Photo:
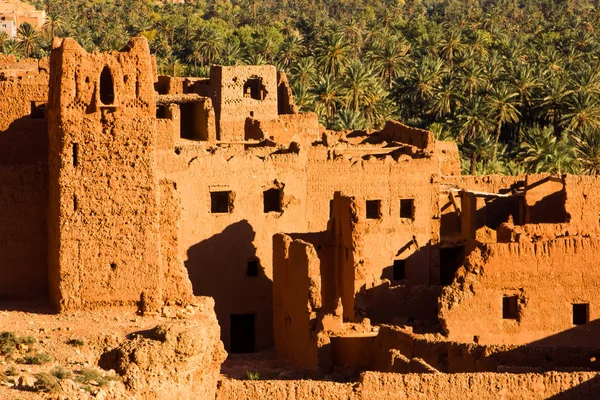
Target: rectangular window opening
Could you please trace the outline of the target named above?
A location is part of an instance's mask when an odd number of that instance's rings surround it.
[[[78,159],[79,147],[78,143],[72,143],[72,156],[73,166],[76,167],[78,166]]]
[[[333,212],[334,202],[335,201],[331,200],[329,202],[329,217],[332,218],[333,216]]]
[[[573,304],[572,307],[573,325],[586,325],[589,321],[589,304],[585,303],[578,304]]]
[[[281,201],[282,193],[281,189],[277,188],[272,188],[263,192],[264,213],[273,212],[282,212]]]
[[[78,209],[78,200],[76,195],[74,195],[73,198],[73,207],[74,211],[77,211]]]
[[[217,191],[210,193],[211,207],[211,213],[231,213],[233,204],[233,197],[231,191]]]
[[[258,276],[259,268],[259,264],[258,260],[249,260],[247,266],[247,276],[250,277],[256,277]]]
[[[393,265],[393,279],[396,280],[404,280],[406,277],[405,264],[405,260],[394,260]]]
[[[366,218],[369,219],[380,219],[381,217],[381,200],[367,200],[366,203]]]
[[[503,296],[503,319],[507,319],[516,320],[518,317],[518,296]]]
[[[414,218],[414,199],[401,199],[400,202],[400,218],[410,219],[413,220]]]
[[[163,105],[159,105],[161,106],[157,106],[156,111],[156,118],[159,119],[167,119],[169,118],[168,114],[168,110],[167,106]]]
[[[31,101],[31,105],[30,118],[33,119],[45,119],[45,114],[46,104],[45,102],[41,102]]]

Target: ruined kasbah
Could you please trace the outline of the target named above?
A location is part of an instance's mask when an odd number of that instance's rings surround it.
[[[593,399],[600,398],[599,281],[600,245],[600,181],[597,177],[565,175],[461,176],[457,144],[435,140],[433,133],[389,120],[381,131],[332,132],[321,127],[315,114],[298,112],[285,75],[272,66],[212,66],[209,78],[159,77],[145,38],[135,38],[120,52],[87,54],[73,39],[54,39],[50,59],[17,61],[8,55],[0,60],[0,349],[0,399],[284,399],[371,400],[406,399]]]

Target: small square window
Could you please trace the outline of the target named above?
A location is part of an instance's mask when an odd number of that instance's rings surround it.
[[[404,280],[405,278],[405,260],[394,260],[393,267],[393,279],[396,280]]]
[[[259,268],[259,264],[258,260],[249,260],[247,266],[247,276],[250,277],[257,277],[258,275]]]
[[[381,200],[367,200],[366,203],[366,218],[369,219],[380,219],[381,217]]]
[[[232,191],[218,191],[210,193],[211,203],[211,213],[230,213],[232,209]]]
[[[264,213],[273,212],[281,212],[281,189],[276,188],[272,188],[267,190],[263,192]]]
[[[589,321],[589,304],[585,303],[581,304],[572,304],[573,325],[586,325]]]
[[[414,199],[401,199],[400,202],[400,218],[404,218],[413,220],[414,218]]]
[[[518,296],[503,296],[503,319],[509,319],[516,320],[518,317]]]

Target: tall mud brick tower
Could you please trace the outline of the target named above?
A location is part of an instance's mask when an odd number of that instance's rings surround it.
[[[53,42],[48,110],[49,142],[49,276],[51,301],[61,310],[89,308],[105,305],[130,305],[142,299],[149,305],[161,298],[159,195],[155,161],[156,134],[153,60],[150,55],[147,42],[143,39],[132,39],[123,51],[90,55],[72,39]]]

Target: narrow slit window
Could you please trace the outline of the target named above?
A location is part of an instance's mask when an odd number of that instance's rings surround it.
[[[410,219],[413,220],[414,218],[414,199],[401,199],[400,202],[400,218]]]
[[[381,217],[381,200],[367,200],[366,203],[366,218],[369,219],[380,219]]]
[[[265,191],[263,193],[264,213],[275,212],[282,212],[281,203],[281,189],[276,188],[272,188]]]
[[[74,195],[73,198],[73,207],[74,211],[77,211],[78,209],[78,199],[76,195]]]
[[[232,209],[232,191],[217,191],[210,193],[211,207],[211,213],[231,213]]]
[[[586,325],[589,321],[589,304],[585,303],[579,304],[572,304],[572,317],[573,325]]]
[[[518,317],[518,296],[503,296],[503,319],[507,319],[516,320]]]
[[[72,146],[72,158],[73,166],[76,167],[78,166],[79,146],[79,144],[77,143],[73,143]]]

